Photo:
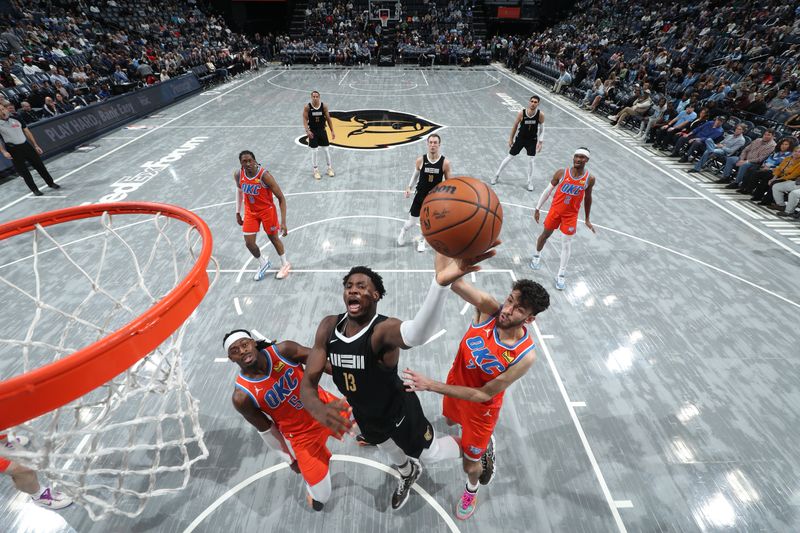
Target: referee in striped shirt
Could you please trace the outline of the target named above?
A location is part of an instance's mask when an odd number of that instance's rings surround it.
[[[0,152],[6,158],[11,160],[16,171],[23,179],[34,195],[39,196],[43,194],[36,185],[27,166],[28,161],[36,169],[48,186],[54,189],[60,188],[47,170],[40,156],[42,152],[26,123],[20,119],[11,116],[5,105],[0,105],[0,137],[2,141],[0,145]]]

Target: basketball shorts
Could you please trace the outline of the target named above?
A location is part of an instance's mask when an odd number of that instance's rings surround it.
[[[277,211],[274,206],[272,208],[264,211],[254,212],[245,210],[242,228],[243,233],[247,235],[258,233],[260,227],[263,227],[264,231],[269,235],[276,235],[280,230],[280,225],[278,219]]]
[[[433,187],[429,189],[417,189],[409,212],[411,216],[416,217],[420,217],[421,207],[425,199],[430,191]]]
[[[326,147],[330,145],[329,140],[327,134],[327,130],[324,129],[320,130],[313,130],[312,128],[311,133],[313,134],[313,138],[308,138],[309,148]]]
[[[551,209],[544,221],[544,229],[551,231],[558,229],[565,235],[574,235],[576,232],[578,220],[578,213],[574,212],[568,212],[561,210],[556,211]]]
[[[443,400],[443,416],[451,421],[460,425],[462,430],[461,447],[464,457],[473,461],[479,461],[490,441],[499,417],[500,407],[489,407],[482,404],[453,398],[445,396]]]
[[[0,457],[0,473],[6,471],[9,467],[11,463],[9,460],[2,457]]]
[[[286,442],[298,464],[301,474],[306,482],[312,486],[320,482],[328,475],[331,453],[327,446],[328,438],[335,435],[327,428],[318,424],[301,433],[284,435]],[[320,399],[326,404],[340,399],[338,397],[320,388]],[[347,417],[347,412],[342,413]]]
[[[431,446],[434,436],[434,429],[425,416],[416,393],[403,392],[402,408],[394,415],[381,420],[360,420],[355,417],[364,438],[368,443],[376,445],[390,439],[401,448],[406,455],[415,458],[419,458],[422,452]]]
[[[510,155],[515,156],[519,154],[524,147],[528,156],[535,156],[536,152],[537,138],[527,139],[521,138],[517,136],[509,152]]]

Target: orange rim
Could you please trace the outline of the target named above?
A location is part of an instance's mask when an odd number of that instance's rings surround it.
[[[152,351],[174,332],[190,315],[203,299],[209,287],[209,281],[206,269],[211,257],[212,247],[212,236],[207,224],[197,215],[183,208],[165,204],[142,202],[120,202],[66,208],[35,215],[0,225],[0,241],[33,230],[37,224],[45,227],[71,221],[101,216],[105,212],[112,214],[159,214],[182,221],[197,229],[202,239],[202,248],[196,263],[186,277],[164,297],[144,313],[115,332],[57,361],[0,382],[0,430],[14,426],[58,408],[82,396],[123,372]]]

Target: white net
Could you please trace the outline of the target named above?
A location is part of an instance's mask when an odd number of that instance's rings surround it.
[[[37,229],[2,242],[4,264],[0,266],[0,299],[3,303],[4,319],[0,324],[0,380],[8,379],[65,357],[114,332],[149,309],[180,282],[196,263],[196,252],[202,240],[196,229],[185,222],[160,215],[106,215]],[[32,468],[84,507],[94,521],[113,513],[132,517],[141,513],[148,498],[178,491],[186,487],[192,464],[209,457],[198,418],[198,404],[189,391],[181,363],[181,345],[192,316],[162,343],[129,369],[80,398],[60,408],[10,429],[10,433],[30,437],[28,447],[2,451],[6,457]]]

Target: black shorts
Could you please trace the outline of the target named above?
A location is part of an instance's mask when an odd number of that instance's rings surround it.
[[[308,139],[308,144],[310,148],[325,147],[329,146],[329,141],[326,129],[318,130],[310,130],[314,137]]]
[[[519,154],[524,147],[528,156],[535,156],[536,152],[537,138],[529,139],[524,139],[517,137],[514,142],[509,152],[510,155],[515,156]]]
[[[415,194],[412,203],[410,210],[410,215],[414,217],[419,217],[422,205],[424,201],[430,190],[420,190],[418,189]]]
[[[390,438],[407,455],[414,458],[419,458],[422,452],[432,445],[434,437],[434,429],[425,416],[418,398],[415,393],[404,392],[401,407],[397,413],[384,419],[372,421],[356,419],[362,435],[367,442],[374,445],[381,444]]]

